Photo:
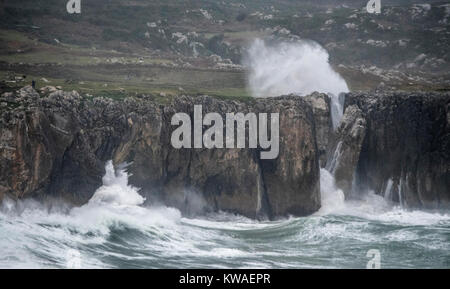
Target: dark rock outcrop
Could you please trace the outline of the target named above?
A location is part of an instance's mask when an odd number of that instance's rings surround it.
[[[329,150],[327,168],[335,177],[336,185],[348,195],[352,192],[352,185],[355,179],[356,167],[360,158],[360,154],[363,142],[366,132],[366,121],[362,112],[357,106],[353,105],[346,108],[340,124],[333,139],[333,149]]]
[[[424,208],[448,208],[450,204],[450,99],[449,93],[408,93],[396,92],[350,93],[346,95],[344,116],[337,130],[333,131],[330,114],[330,100],[327,95],[317,93],[304,97],[289,96],[253,100],[249,102],[222,100],[206,96],[196,97],[180,96],[164,106],[148,97],[136,97],[118,101],[102,98],[84,99],[75,92],[54,91],[43,98],[28,86],[15,93],[2,94],[0,102],[0,137],[0,200],[5,196],[16,198],[36,197],[43,198],[62,198],[78,205],[86,203],[98,187],[102,185],[105,162],[112,158],[115,164],[128,163],[129,180],[132,185],[142,188],[141,192],[149,202],[159,202],[179,208],[187,213],[209,210],[226,210],[254,218],[265,216],[272,218],[289,215],[309,215],[320,208],[319,159],[334,174],[337,186],[350,198],[361,192],[371,190],[405,206]],[[169,124],[175,112],[184,112],[192,116],[194,104],[202,104],[203,114],[216,111],[225,119],[226,112],[253,112],[280,113],[280,149],[278,158],[271,160],[260,159],[260,149],[174,149],[170,142],[171,134],[176,127]]]
[[[1,110],[0,155],[0,194],[16,198],[33,197],[60,197],[76,204],[86,203],[102,182],[105,162],[112,158],[115,164],[128,163],[129,180],[132,185],[142,188],[141,192],[150,202],[157,201],[185,210],[195,209],[224,210],[238,213],[252,218],[266,216],[271,218],[289,215],[309,215],[320,208],[319,159],[315,131],[315,119],[310,105],[300,97],[291,96],[257,100],[250,102],[226,101],[208,97],[177,97],[169,104],[163,105],[151,100],[151,97],[128,98],[120,102],[102,98],[84,99],[75,92],[56,91],[43,98],[28,86],[12,96],[8,95],[9,101],[14,107]],[[170,142],[171,134],[175,127],[170,124],[173,113],[184,112],[192,116],[194,104],[202,104],[204,112],[217,112],[224,116],[228,112],[253,112],[280,113],[280,149],[278,158],[271,160],[260,160],[260,149],[174,149]]]
[[[383,92],[379,91],[375,93],[346,94],[344,120],[340,127],[339,140],[343,142],[342,147],[343,151],[335,174],[337,184],[348,192],[353,172],[356,173],[356,191],[372,190],[408,207],[433,209],[450,207],[450,95],[446,93],[427,93]],[[342,166],[342,172],[338,171]]]
[[[332,121],[331,114],[331,99],[327,94],[323,94],[315,92],[310,95],[304,97],[304,99],[310,103],[312,107],[315,120],[316,128],[316,136],[320,157],[320,163],[321,167],[325,167],[327,160],[327,152],[331,149],[334,138],[334,134]]]
[[[272,160],[260,160],[263,179],[271,212],[276,216],[285,215],[284,211],[294,215],[307,215],[312,213],[320,208],[320,193],[310,193],[313,192],[320,192],[320,183],[316,180],[320,179],[320,175],[315,129],[314,117],[309,105],[302,98],[292,96],[279,99],[274,103],[268,100],[260,101],[264,104],[263,111],[280,112],[280,157]]]

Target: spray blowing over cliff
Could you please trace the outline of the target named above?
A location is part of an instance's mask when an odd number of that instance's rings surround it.
[[[345,81],[338,73],[334,71],[329,63],[329,55],[327,51],[317,43],[310,41],[288,42],[281,42],[274,44],[270,44],[260,39],[256,39],[248,49],[243,62],[248,68],[248,85],[251,92],[254,97],[267,97],[293,93],[301,95],[306,95],[315,91],[337,95],[342,92],[348,92],[349,90]]]

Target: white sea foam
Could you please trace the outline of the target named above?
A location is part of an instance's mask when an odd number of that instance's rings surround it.
[[[178,210],[165,207],[144,207],[138,189],[128,185],[126,172],[122,170],[115,171],[112,164],[108,163],[103,186],[98,189],[89,203],[81,207],[68,210],[64,207],[50,209],[34,201],[4,202],[0,210],[0,268],[66,267],[67,252],[80,252],[81,268],[112,268],[123,265],[141,267],[171,267],[223,268],[238,267],[265,268],[282,267],[286,268],[313,267],[359,266],[359,258],[365,264],[365,251],[348,258],[347,242],[351,242],[357,246],[380,246],[385,242],[407,242],[426,250],[438,250],[433,260],[442,266],[445,255],[449,248],[446,232],[450,223],[450,216],[417,211],[409,212],[389,206],[381,196],[369,195],[363,200],[344,202],[342,191],[337,190],[332,177],[325,169],[321,174],[323,207],[319,213],[311,217],[261,222],[226,213],[213,214],[206,217],[193,219],[183,218]],[[416,259],[405,255],[405,259],[399,261],[400,266],[404,262],[414,266]],[[335,264],[328,263],[329,258],[340,261]],[[433,267],[423,259],[423,266]]]
[[[128,176],[124,170],[115,171],[112,161],[108,161],[105,168],[106,169],[106,173],[102,180],[104,185],[97,190],[89,201],[89,204],[98,204],[127,205],[132,205],[136,206],[144,203],[145,199],[139,194],[138,189],[132,186],[128,185]]]
[[[315,91],[337,95],[342,92],[348,92],[348,87],[345,81],[339,74],[334,71],[329,63],[329,56],[326,50],[316,43],[311,41],[289,42],[283,42],[275,44],[269,44],[262,40],[256,39],[250,47],[243,63],[248,66],[249,72],[248,78],[249,86],[253,96],[260,97],[276,96],[293,93],[301,95],[306,95]]]
[[[330,172],[323,168],[321,168],[320,171],[321,200],[321,208],[317,214],[321,215],[329,213],[335,212],[344,208],[345,206],[345,197],[343,191],[337,188],[336,186],[334,177],[332,176]]]
[[[278,96],[292,93],[299,95],[304,96],[316,91],[329,94],[331,101],[331,116],[334,129],[336,129],[343,115],[343,97],[340,97],[341,94],[349,91],[346,81],[336,72],[333,69],[329,63],[329,55],[327,51],[317,43],[312,41],[282,42],[274,44],[269,44],[260,39],[256,39],[248,49],[243,61],[248,68],[248,85],[251,92],[254,97],[263,97]]]
[[[344,192],[336,187],[335,180],[332,174],[325,169],[321,169],[320,174],[321,190],[322,208],[315,214],[320,216],[327,215],[343,215],[354,216],[377,221],[389,223],[394,223],[410,225],[435,225],[444,222],[450,222],[450,214],[443,212],[429,212],[417,210],[408,210],[399,206],[395,206],[384,198],[371,192],[362,194],[357,200],[345,200]]]

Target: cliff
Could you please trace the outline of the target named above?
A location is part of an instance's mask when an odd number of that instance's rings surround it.
[[[271,218],[290,215],[308,215],[320,208],[319,166],[314,117],[311,106],[303,98],[291,96],[243,102],[221,100],[207,96],[195,97],[184,96],[176,98],[169,104],[162,105],[148,97],[130,98],[120,101],[102,98],[84,99],[75,92],[57,91],[42,97],[28,86],[13,94],[3,94],[2,100],[16,107],[2,110],[1,117],[0,152],[0,194],[18,198],[30,197],[49,198],[62,198],[75,204],[85,204],[102,182],[105,162],[111,158],[116,165],[127,163],[130,184],[137,186],[149,202],[159,202],[179,208],[187,213],[209,210],[222,210],[234,212],[253,218],[265,216]],[[216,112],[223,116],[228,112],[254,112],[279,113],[280,137],[278,158],[271,160],[260,159],[260,149],[174,149],[170,142],[172,131],[177,127],[170,124],[173,113],[182,112],[192,116],[194,104],[201,104],[205,113]]]
[[[334,169],[337,185],[344,190],[348,197],[362,192],[371,190],[391,201],[397,202],[406,207],[432,209],[442,209],[449,208],[450,202],[450,93],[416,92],[412,93],[379,91],[371,93],[351,93],[346,95],[344,116],[341,125],[338,129],[335,147],[340,143],[338,151],[339,159],[338,163]]]
[[[237,213],[253,218],[267,217],[274,218],[290,215],[302,216],[312,214],[320,208],[320,166],[325,166],[334,174],[337,186],[344,190],[347,198],[354,198],[370,190],[407,207],[435,209],[448,208],[450,203],[450,98],[448,93],[414,93],[392,92],[350,93],[346,95],[343,119],[337,130],[333,131],[330,113],[330,100],[326,95],[315,93],[306,97],[286,96],[247,101],[223,100],[206,96],[181,96],[173,99],[170,103],[162,104],[147,96],[128,98],[120,102],[105,98],[84,99],[76,92],[55,91],[47,95],[40,95],[28,86],[14,93],[3,93],[0,99],[0,200],[4,195],[14,198],[36,197],[41,199],[56,198],[78,205],[86,203],[101,184],[106,161],[113,159],[115,166],[126,166],[130,184],[139,187],[149,203],[161,203],[179,208],[186,214],[222,210]],[[171,125],[171,118],[178,111],[193,115],[194,105],[202,105],[204,113],[215,112],[224,117],[229,112],[280,113],[280,131],[279,156],[272,160],[260,159],[260,149],[174,149],[171,144],[171,135],[176,127]]]

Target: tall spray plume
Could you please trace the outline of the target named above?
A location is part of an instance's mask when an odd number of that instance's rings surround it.
[[[340,92],[348,92],[348,87],[344,79],[337,73],[332,68],[329,63],[329,56],[326,50],[316,43],[311,41],[285,42],[270,44],[260,39],[256,39],[249,48],[243,62],[248,67],[248,84],[252,94],[255,97],[267,97],[293,93],[300,95],[306,95],[316,91],[324,93],[330,93],[337,96]]]

